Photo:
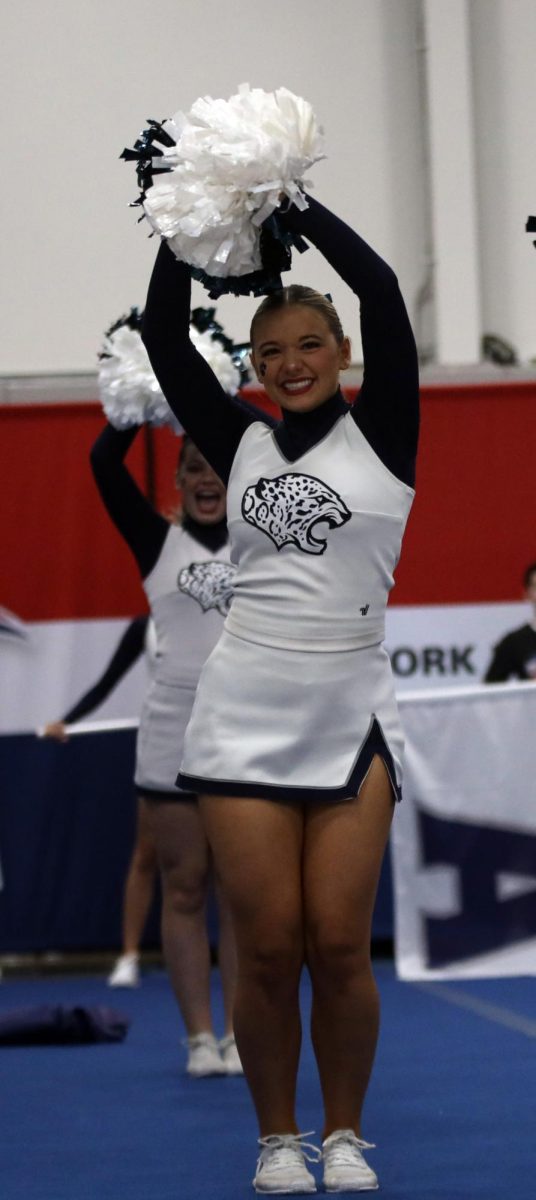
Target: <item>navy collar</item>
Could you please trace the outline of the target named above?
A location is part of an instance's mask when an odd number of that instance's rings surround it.
[[[349,407],[342,395],[342,391],[338,390],[321,405],[309,412],[297,413],[283,410],[282,419],[274,431],[274,436],[280,450],[289,461],[294,461],[324,438],[341,416],[349,411]]]
[[[188,514],[184,514],[181,524],[184,530],[192,537],[206,548],[212,552],[216,552],[224,546],[228,539],[228,535],[227,522],[225,518],[218,522],[213,524],[205,524],[198,522]]]

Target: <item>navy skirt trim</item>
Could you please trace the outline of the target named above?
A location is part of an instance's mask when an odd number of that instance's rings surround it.
[[[177,786],[185,790],[191,790],[197,794],[224,795],[240,798],[258,798],[283,802],[306,803],[333,803],[354,799],[360,791],[375,756],[381,757],[386,768],[394,800],[398,802],[402,797],[401,788],[397,783],[393,759],[377,718],[373,713],[370,726],[346,783],[336,788],[290,787],[254,782],[216,780],[180,773],[177,778]]]
[[[197,794],[191,789],[176,790],[181,785],[177,784],[177,788],[171,791],[155,789],[139,785],[135,785],[135,791],[138,797],[150,801],[158,801],[165,802],[182,803],[186,802],[191,803],[197,801]]]

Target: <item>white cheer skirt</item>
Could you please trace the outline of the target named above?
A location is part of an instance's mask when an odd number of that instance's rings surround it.
[[[191,792],[306,802],[344,800],[356,796],[376,753],[385,763],[396,799],[400,799],[403,741],[389,658],[382,644],[350,651],[322,652],[282,649],[248,641],[225,630],[202,670],[192,714],[184,740],[184,752],[178,783]]]
[[[171,800],[191,799],[191,789],[179,789],[176,779],[182,755],[185,732],[191,715],[196,689],[153,681],[148,689],[141,713],[136,752],[135,786],[141,794],[168,793]]]

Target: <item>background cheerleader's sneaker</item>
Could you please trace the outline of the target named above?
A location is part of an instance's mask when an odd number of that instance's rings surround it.
[[[206,1032],[187,1038],[185,1044],[188,1050],[188,1056],[186,1070],[188,1075],[199,1078],[227,1074],[226,1069],[219,1050],[218,1042],[212,1033]]]
[[[335,1130],[322,1144],[322,1156],[324,1164],[323,1186],[327,1192],[344,1192],[376,1190],[379,1186],[376,1174],[368,1165],[363,1156],[362,1150],[373,1148],[373,1144],[368,1143],[358,1138],[351,1129]]]
[[[119,957],[107,981],[110,987],[122,987],[126,988],[139,986],[140,980],[139,962],[138,955],[134,953],[129,953]]]
[[[258,1139],[261,1150],[253,1183],[256,1192],[262,1194],[308,1194],[316,1192],[316,1181],[306,1165],[306,1158],[310,1161],[320,1161],[321,1153],[318,1148],[302,1140],[311,1134],[300,1134],[271,1135]]]
[[[227,1075],[243,1075],[243,1067],[239,1055],[234,1035],[231,1034],[219,1040],[219,1050]]]

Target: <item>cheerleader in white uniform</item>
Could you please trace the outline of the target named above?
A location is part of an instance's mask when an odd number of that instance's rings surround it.
[[[324,1186],[329,1191],[376,1189],[377,1177],[363,1157],[361,1112],[375,1052],[379,1013],[369,953],[371,920],[380,867],[396,799],[400,797],[403,743],[388,658],[382,645],[385,607],[412,498],[418,429],[417,349],[394,273],[358,235],[310,197],[306,212],[291,209],[283,219],[288,229],[311,240],[360,299],[365,382],[352,409],[339,392],[339,372],[350,365],[350,346],[331,301],[311,290],[295,286],[269,295],[258,308],[251,331],[253,365],[269,396],[283,411],[275,430],[228,400],[188,339],[191,272],[162,245],[153,271],[142,334],[155,372],[170,405],[228,488],[228,520],[236,574],[233,606],[217,646],[204,667],[187,735],[179,782],[199,792],[202,816],[232,909],[238,946],[238,981],[233,1025],[259,1121],[261,1150],[254,1182],[257,1192],[310,1192],[316,1190],[294,1112],[300,1042],[299,979],[305,963],[313,985],[312,1035],[325,1107],[323,1142]]]
[[[224,996],[226,1030],[220,1044],[214,1036],[210,1003],[210,957],[206,921],[206,904],[211,858],[193,790],[176,788],[177,755],[190,714],[201,667],[217,640],[231,599],[234,570],[229,561],[225,488],[194,444],[185,438],[176,477],[183,496],[183,515],[180,523],[169,522],[147,501],[123,462],[140,426],[120,431],[107,424],[92,449],[91,460],[96,481],[109,514],[135,556],[154,621],[157,648],[151,682],[143,705],[137,742],[135,784],[156,847],[162,880],[162,941],[167,967],[188,1035],[188,1073],[194,1076],[241,1072],[232,1029],[232,1006],[236,971],[234,939],[226,903],[220,902],[219,960]]]

